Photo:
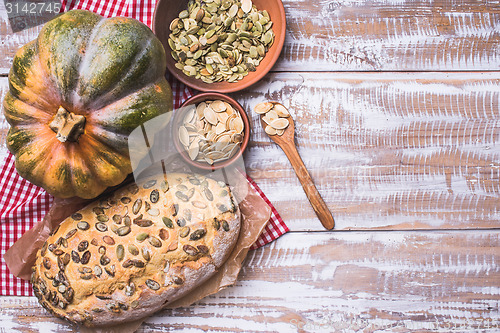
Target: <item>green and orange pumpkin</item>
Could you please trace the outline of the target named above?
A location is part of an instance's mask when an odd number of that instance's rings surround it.
[[[4,99],[4,114],[10,126],[6,144],[15,157],[16,169],[21,176],[55,196],[63,198],[77,196],[83,198],[95,198],[107,188],[121,183],[132,170],[127,143],[128,136],[136,127],[157,116],[172,110],[172,91],[164,76],[166,65],[165,52],[161,43],[147,26],[134,19],[119,17],[106,19],[96,14],[81,10],[73,10],[61,15],[46,23],[37,39],[23,46],[16,54],[9,75],[9,90]]]

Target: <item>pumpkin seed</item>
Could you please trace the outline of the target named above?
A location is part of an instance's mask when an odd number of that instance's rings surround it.
[[[43,260],[43,265],[46,269],[50,269],[51,267],[51,260],[49,258],[45,257]]]
[[[63,254],[64,252],[60,249],[57,249],[53,250],[53,253],[57,256],[59,256]]]
[[[165,240],[167,240],[169,238],[169,234],[167,230],[163,228],[161,230],[160,228],[159,235],[160,239]]]
[[[224,220],[222,223],[222,226],[223,228],[226,232],[230,230],[230,228],[228,222]]]
[[[176,197],[185,202],[188,202],[189,201],[189,197],[180,191],[176,191],[178,192],[175,192]]]
[[[152,208],[148,210],[147,213],[152,216],[157,216],[161,213],[160,212],[159,210],[155,208]]]
[[[176,222],[179,227],[184,227],[186,224],[186,220],[182,218],[179,218]]]
[[[142,242],[143,241],[150,236],[148,235],[150,234],[143,232],[138,234],[137,233],[136,239],[138,242]]]
[[[120,236],[124,236],[130,233],[131,231],[131,230],[130,226],[121,226],[123,227],[119,227],[116,231],[116,234]]]
[[[135,221],[134,219],[134,224],[135,224],[141,227],[148,227],[154,224],[153,223],[151,220],[145,219],[136,219]]]
[[[103,235],[103,240],[106,244],[110,245],[114,245],[115,243],[114,239],[110,236],[106,235],[104,237]]]
[[[89,242],[86,240],[84,240],[80,242],[77,247],[78,251],[81,252],[85,251],[88,247],[89,246]]]
[[[102,272],[102,268],[98,265],[97,265],[95,266],[94,267],[94,275],[95,273],[96,277],[100,277],[101,276],[103,271]]]
[[[201,209],[205,209],[207,208],[207,204],[203,203],[205,202],[197,201],[192,201],[192,205],[197,208]]]
[[[213,194],[210,189],[206,188],[204,188],[203,191],[204,194],[207,199],[207,200],[212,201],[213,201]]]
[[[184,281],[180,276],[174,276],[176,275],[172,276],[172,280],[175,284],[180,285],[181,285],[185,282]]]
[[[132,207],[132,209],[133,214],[138,214],[142,206],[142,200],[139,198],[138,200],[137,198]]]
[[[167,250],[168,252],[177,250],[178,246],[178,242],[177,241],[173,241],[175,242],[172,242],[169,246]]]
[[[81,221],[77,223],[77,228],[81,230],[88,230],[90,227],[89,223],[85,221]]]
[[[128,247],[128,251],[133,255],[137,255],[139,254],[139,250],[138,250],[137,246],[136,246],[133,244],[129,244]]]
[[[110,263],[111,260],[106,255],[102,255],[100,259],[100,264],[103,266],[105,266]]]
[[[79,253],[73,250],[72,249],[71,256],[71,260],[72,258],[73,262],[78,263],[80,262],[80,257]]]
[[[100,246],[98,249],[98,253],[103,255],[104,254],[106,253],[106,247],[104,246]]]
[[[125,253],[124,246],[120,244],[116,247],[116,253],[118,261],[120,261],[124,259]]]
[[[151,179],[153,180],[150,180],[145,183],[144,183],[143,187],[144,189],[148,189],[154,186],[157,182],[155,179]]]
[[[126,260],[122,263],[122,267],[127,268],[128,268],[134,265],[133,261],[132,259],[128,259]]]
[[[42,246],[41,251],[41,256],[45,256],[47,250],[48,244],[48,243],[49,242],[45,241]]]
[[[121,215],[117,214],[113,215],[112,218],[113,222],[115,222],[117,224],[121,224],[123,217]]]
[[[197,248],[198,251],[203,254],[208,254],[209,252],[209,248],[207,246],[203,245],[198,245]]]
[[[183,238],[187,237],[189,235],[190,229],[188,226],[186,226],[182,228],[179,232],[179,236]]]
[[[204,229],[197,229],[197,230],[190,234],[190,240],[198,240],[205,236],[206,232],[206,230]]]
[[[151,258],[151,254],[149,248],[148,249],[145,245],[141,250],[142,257],[147,261],[149,261]]]
[[[98,231],[103,232],[107,231],[108,229],[107,225],[102,222],[99,222],[95,224],[95,227]]]
[[[84,252],[81,257],[80,263],[83,265],[87,264],[89,261],[91,257],[91,254],[88,250]]]
[[[125,294],[130,297],[131,296],[135,293],[136,288],[134,283],[132,281],[130,284],[125,287]]]
[[[131,219],[128,215],[123,218],[123,222],[125,226],[130,226],[131,224]]]
[[[160,288],[160,284],[157,282],[151,279],[147,279],[145,282],[145,283],[150,289],[154,290],[158,290]]]
[[[218,211],[221,211],[223,213],[229,210],[224,204],[220,204],[220,203],[215,206],[220,210]]]
[[[73,288],[69,287],[67,287],[65,292],[64,292],[63,296],[67,301],[71,303],[73,300],[74,295],[74,291]]]
[[[153,203],[154,203],[158,202],[159,198],[159,191],[155,189],[156,190],[151,191],[150,197],[150,201]]]
[[[124,204],[129,204],[131,202],[131,198],[129,197],[123,197],[119,200]]]
[[[213,224],[212,224],[215,230],[219,230],[220,228],[220,221],[216,218],[214,218]]]
[[[174,226],[174,225],[171,219],[167,217],[162,217],[162,220],[166,227],[170,228],[171,230]]]
[[[78,229],[73,229],[71,230],[66,234],[65,239],[68,239],[72,237],[72,236],[76,234],[77,230]]]
[[[164,193],[168,191],[169,187],[168,181],[167,180],[163,180],[160,184],[160,188]]]
[[[98,244],[97,240],[98,239],[94,238],[91,240],[91,244],[95,246],[99,245]]]
[[[183,247],[183,251],[189,255],[194,256],[196,256],[198,254],[198,250],[194,247],[188,244],[185,244]]]
[[[77,212],[78,213],[75,213],[71,215],[72,219],[77,220],[81,220],[83,218],[82,214]]]
[[[106,272],[110,277],[114,277],[116,272],[115,265],[110,265],[112,266],[108,266],[104,268]]]
[[[184,209],[183,213],[184,217],[187,221],[191,221],[192,217],[192,213],[190,209]]]
[[[104,214],[104,209],[101,207],[95,207],[91,210],[93,211],[95,215],[99,215]]]
[[[148,238],[148,242],[153,246],[158,248],[162,246],[162,242],[157,238],[153,236],[151,236]]]

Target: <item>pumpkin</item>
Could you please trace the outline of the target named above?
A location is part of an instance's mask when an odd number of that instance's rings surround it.
[[[15,155],[15,166],[21,176],[54,196],[64,198],[76,196],[87,199],[96,197],[109,187],[121,183],[132,170],[127,142],[128,136],[135,128],[161,114],[172,111],[172,91],[164,76],[166,67],[165,52],[161,43],[147,26],[134,19],[119,17],[106,19],[89,11],[74,10],[63,14],[46,23],[36,39],[23,46],[16,54],[9,75],[9,90],[4,99],[4,114],[10,126],[7,138],[8,149]]]

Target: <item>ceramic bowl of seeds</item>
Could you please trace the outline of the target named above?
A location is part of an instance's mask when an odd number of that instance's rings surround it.
[[[184,102],[180,109],[174,112],[174,122],[173,139],[176,149],[188,164],[206,170],[213,170],[228,166],[241,157],[248,144],[250,136],[250,129],[247,114],[238,102],[232,98],[223,94],[213,92],[211,93],[202,93],[194,96]]]
[[[286,21],[284,7],[280,0],[161,0],[157,3],[153,20],[153,31],[164,45],[167,58],[167,68],[176,78],[192,88],[207,92],[212,91],[224,93],[239,91],[257,82],[269,72],[280,55],[285,38]]]

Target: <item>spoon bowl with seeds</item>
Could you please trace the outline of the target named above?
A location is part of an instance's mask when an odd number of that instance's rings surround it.
[[[295,128],[293,119],[287,109],[281,104],[277,102],[264,102],[256,105],[254,111],[260,115],[261,124],[265,132],[274,142],[280,146],[289,160],[315,212],[323,226],[328,230],[334,229],[334,219],[332,215],[317,189],[297,150],[295,143]]]

